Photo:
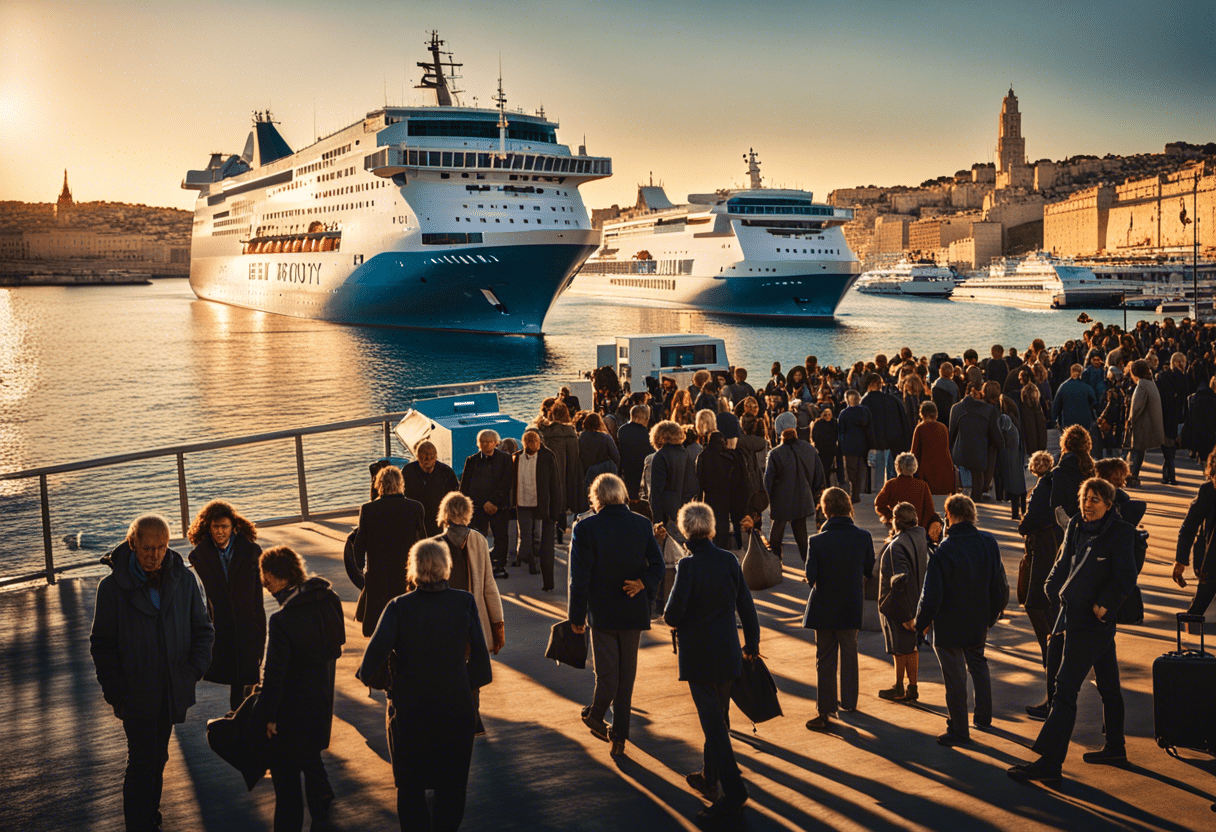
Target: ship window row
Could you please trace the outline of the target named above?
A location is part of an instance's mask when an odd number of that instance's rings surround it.
[[[551,211],[556,212],[559,210],[558,206],[551,206]],[[477,209],[484,209],[484,204],[478,204]],[[566,212],[567,208],[563,206],[560,209],[561,212]],[[468,210],[469,205],[464,203],[462,207]],[[490,209],[497,209],[496,205],[491,204]],[[534,206],[534,210],[541,210],[540,206]],[[504,204],[502,208],[507,209],[510,207]],[[520,207],[522,211],[523,206]]]
[[[330,181],[334,179],[352,175],[355,173],[355,167],[352,166],[317,177],[317,181]]]
[[[508,154],[504,157],[492,153],[449,151],[406,150],[406,163],[410,166],[427,167],[488,168],[563,173],[611,175],[611,165],[609,159],[587,159],[529,154]]]
[[[469,233],[448,232],[444,233],[422,233],[422,245],[455,245],[478,244],[483,242],[483,235],[479,232]]]
[[[457,255],[439,256],[435,258],[430,258],[429,262],[433,264],[447,263],[456,264],[465,264],[476,265],[478,262],[487,264],[501,262],[496,256],[492,255],[471,254],[469,255]]]
[[[783,252],[797,254],[799,253],[806,254],[833,254],[840,255],[840,249],[809,249],[804,248],[799,252],[798,248],[791,249],[787,248],[783,249],[779,247],[775,249],[778,254]]]
[[[805,205],[762,205],[736,204],[733,200],[727,202],[727,211],[733,214],[764,215],[802,215],[833,216],[835,209],[822,207]]]
[[[609,284],[615,286],[622,286],[634,288],[675,291],[677,281],[662,279],[628,278],[610,278]]]
[[[474,218],[464,217],[463,221],[471,223],[474,222]],[[536,218],[535,223],[539,225],[544,223],[544,219]],[[552,221],[555,225],[563,223],[563,221],[555,218]],[[508,224],[515,224],[515,219],[509,217]],[[487,218],[483,217],[478,219],[482,223],[487,223]],[[462,221],[462,217],[456,216],[454,221],[458,222]],[[494,223],[500,223],[502,218],[494,218]],[[524,225],[529,223],[529,219],[525,218],[522,221]],[[565,220],[564,225],[571,225],[571,220]],[[578,228],[579,224],[577,221],[573,224]]]
[[[312,163],[297,170],[297,175],[302,175],[314,172],[323,168],[331,166],[335,163],[332,159],[324,159],[320,161]]]
[[[265,215],[264,219],[277,219],[295,216],[302,216],[308,214],[326,212],[343,209],[359,209],[375,206],[375,200],[346,203],[335,205],[304,209],[295,209],[269,213]]]
[[[408,135],[422,137],[449,137],[495,139],[501,138],[497,122],[461,119],[424,120],[411,118],[408,123]],[[522,124],[507,124],[506,138],[552,144],[557,142],[555,130],[536,125]]]
[[[350,151],[352,147],[351,143],[335,149],[322,154],[322,160],[325,161],[332,160]]]

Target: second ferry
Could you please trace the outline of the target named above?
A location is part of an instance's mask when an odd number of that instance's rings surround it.
[[[604,224],[602,247],[585,263],[570,287],[569,293],[625,303],[688,308],[711,313],[786,320],[831,320],[843,296],[860,275],[860,264],[845,241],[842,226],[853,218],[853,210],[816,203],[810,191],[763,188],[756,154],[750,151],[746,158],[751,188],[690,195],[688,204],[673,205],[660,185],[639,186],[637,205]]]
[[[579,191],[581,184],[611,176],[611,159],[572,152],[556,138],[558,124],[543,117],[507,111],[500,78],[495,110],[463,107],[449,82],[458,66],[433,33],[420,87],[434,92],[437,106],[385,107],[295,153],[266,114],[258,114],[241,156],[214,154],[205,170],[190,171],[181,186],[199,191],[193,224],[190,285],[199,298],[286,315],[352,324],[496,333],[540,335],[547,312],[586,258],[599,246],[600,233],[592,228]]]

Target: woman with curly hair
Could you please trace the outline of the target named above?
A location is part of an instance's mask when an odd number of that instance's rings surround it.
[[[257,532],[255,526],[226,501],[214,500],[203,507],[188,530],[187,537],[194,547],[188,558],[203,585],[216,636],[211,664],[203,679],[230,686],[230,707],[235,711],[259,679],[266,638],[266,621],[259,563],[261,548],[256,544]]]
[[[1095,475],[1095,464],[1091,455],[1092,439],[1087,429],[1078,424],[1065,428],[1060,438],[1061,457],[1052,474],[1052,485],[1050,495],[1050,509],[1063,509],[1069,518],[1075,517],[1080,511],[1079,492],[1081,483]]]

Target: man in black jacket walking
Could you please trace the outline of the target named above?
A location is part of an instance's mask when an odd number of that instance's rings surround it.
[[[460,482],[451,467],[438,461],[436,445],[425,440],[414,449],[415,460],[402,468],[405,496],[421,504],[424,510],[423,521],[428,536],[437,536],[441,531],[438,521],[438,508],[443,498],[450,492],[460,490]]]
[[[491,554],[494,578],[509,578],[506,567],[507,561],[509,517],[513,468],[511,455],[498,449],[500,438],[497,432],[487,429],[478,433],[479,452],[466,458],[461,477],[460,490],[473,501],[474,511],[470,525],[484,535],[493,534],[493,549]]]
[[[916,630],[924,632],[934,623],[933,647],[942,669],[948,713],[947,732],[938,737],[938,743],[948,747],[970,742],[967,714],[967,673],[971,675],[975,691],[974,721],[977,728],[986,729],[992,724],[991,682],[985,654],[987,632],[996,622],[1008,601],[1009,591],[997,541],[992,535],[975,528],[976,512],[973,501],[964,495],[956,494],[946,500],[945,509],[948,526],[945,538],[930,559],[916,617]]]
[[[172,725],[184,722],[189,708],[195,703],[195,687],[210,665],[214,633],[199,582],[185,565],[181,556],[168,548],[170,533],[167,522],[159,515],[143,515],[131,523],[126,540],[102,559],[113,571],[98,584],[96,610],[90,638],[92,656],[105,699],[123,724],[127,739],[128,757],[123,789],[124,814],[127,830],[157,830],[161,828],[160,801]]]
[[[649,433],[650,409],[647,405],[634,405],[630,411],[630,422],[620,427],[617,434],[617,440],[621,461],[621,476],[627,487],[630,500],[639,500],[639,489],[646,457],[655,450],[650,443]]]

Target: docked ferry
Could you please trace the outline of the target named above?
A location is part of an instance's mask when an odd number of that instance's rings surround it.
[[[952,300],[990,303],[1028,309],[1042,309],[1075,307],[1088,308],[1118,307],[1124,297],[1140,296],[1143,287],[1142,283],[1099,276],[1091,269],[1055,258],[1043,251],[1020,259],[1009,258],[993,264],[986,276],[968,278],[952,294]]]
[[[688,204],[672,204],[661,185],[639,186],[637,205],[604,224],[602,246],[583,265],[568,292],[618,303],[693,309],[711,313],[772,319],[806,320],[831,319],[841,299],[860,274],[860,264],[848,246],[841,227],[853,218],[853,210],[816,203],[810,191],[763,188],[756,153],[748,152],[750,188],[689,195]]]
[[[420,87],[434,93],[434,106],[385,107],[297,152],[289,148],[269,114],[257,114],[242,155],[214,154],[205,170],[189,171],[181,187],[199,191],[193,224],[190,285],[199,298],[286,315],[351,324],[538,335],[551,305],[599,243],[600,233],[592,228],[578,188],[585,182],[611,176],[611,161],[557,143],[557,121],[507,110],[500,77],[495,110],[460,106],[451,53],[441,51],[444,42],[433,33]]]
[[[955,274],[948,268],[938,266],[932,261],[912,261],[904,259],[891,266],[872,270],[862,274],[856,285],[856,291],[867,294],[928,298],[948,298],[956,288]]]

